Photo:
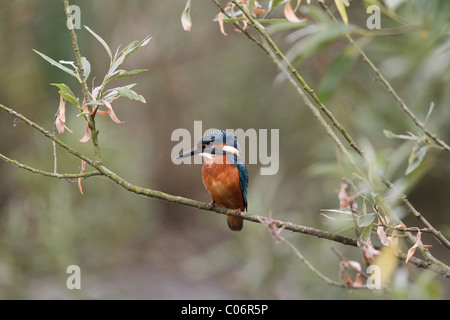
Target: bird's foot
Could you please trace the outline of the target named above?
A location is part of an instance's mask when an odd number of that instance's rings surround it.
[[[210,209],[213,209],[215,206],[215,201],[214,200],[210,202],[209,205]]]
[[[238,208],[236,211],[238,216],[241,216],[242,215],[242,211]]]

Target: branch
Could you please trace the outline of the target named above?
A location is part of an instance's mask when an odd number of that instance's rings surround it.
[[[238,216],[248,221],[259,223],[263,222],[265,217],[216,206],[211,208],[210,204],[179,196],[172,195],[159,191],[147,188],[143,188],[130,183],[113,172],[102,164],[92,160],[67,145],[48,131],[44,129],[16,111],[0,104],[0,109],[35,129],[48,138],[73,155],[83,160],[98,171],[94,172],[89,172],[82,174],[55,174],[39,170],[20,164],[16,165],[14,161],[2,155],[2,159],[20,168],[39,174],[46,173],[44,175],[55,178],[77,178],[98,175],[105,176],[127,190],[137,194],[178,204],[192,207],[203,210],[210,211],[225,215]],[[339,235],[335,233],[301,225],[290,222],[272,219],[276,226],[293,232],[300,233],[341,243],[341,244],[358,247],[358,241],[354,239]],[[425,268],[440,274],[445,277],[450,277],[450,268],[444,264],[434,264],[411,256],[408,262],[418,267]],[[406,254],[399,252],[397,256],[404,261],[406,260]]]
[[[89,90],[86,83],[86,79],[84,75],[84,69],[82,63],[82,57],[79,48],[77,38],[71,17],[71,12],[69,9],[69,0],[64,0],[64,5],[68,23],[68,27],[71,35],[72,42],[72,46],[75,54],[77,67],[79,71],[79,76],[85,103],[87,103],[91,101]],[[95,118],[95,113],[92,114],[92,106],[88,106],[89,111],[90,115],[85,116],[86,120],[88,121],[91,134],[92,141],[94,148],[95,161],[101,163],[101,158],[99,145],[98,140],[98,130],[96,129]]]
[[[420,121],[408,107],[401,97],[398,94],[391,85],[388,80],[384,77],[380,71],[369,58],[366,54],[354,40],[349,33],[345,33],[346,37],[351,44],[357,49],[358,53],[362,56],[363,60],[374,72],[378,78],[388,91],[394,98],[402,109],[422,131],[438,144],[442,149],[446,151],[450,151],[450,146],[440,139],[437,135],[430,131],[426,128],[424,123]],[[337,21],[336,17],[333,14],[328,7],[323,1],[318,1],[322,7],[332,20]]]
[[[286,68],[288,69],[290,75],[291,75],[303,86],[303,90],[307,92],[313,99],[319,108],[324,112],[345,138],[352,148],[365,160],[364,153],[360,150],[346,131],[337,121],[334,117],[319,99],[301,76],[279,49],[265,30],[245,9],[237,0],[232,0],[233,4],[237,6],[246,17],[250,23],[266,41],[270,49],[265,51],[269,53],[277,65],[283,72],[287,73]],[[326,123],[323,118],[317,116],[317,112],[314,112],[315,108],[311,108],[311,102],[305,96],[298,83],[291,76],[287,78],[294,86],[309,108],[313,111],[315,116],[340,149],[345,154],[352,164],[356,167],[351,157]],[[442,233],[433,228],[429,228],[430,224],[425,225],[430,229],[435,236],[444,243],[444,244],[449,242],[442,234]],[[414,212],[417,212],[406,197],[404,197],[403,202],[416,216],[421,217],[421,214],[418,215]],[[450,268],[430,255],[428,261],[433,261],[434,265],[445,266],[446,271],[450,271]],[[393,184],[380,174],[381,179],[388,188],[392,188]],[[420,246],[421,251],[429,254],[427,250],[422,246]]]
[[[21,163],[15,160],[11,159],[4,155],[0,153],[0,158],[5,161],[19,168],[27,170],[33,173],[42,175],[44,176],[51,177],[59,179],[68,179],[87,178],[93,176],[103,175],[102,174],[102,173],[98,171],[87,172],[81,173],[77,173],[73,174],[65,173],[49,172],[37,169]]]
[[[235,4],[242,12],[246,17],[250,23],[260,34],[266,41],[273,51],[281,60],[287,67],[297,81],[301,84],[303,88],[312,98],[320,110],[329,118],[332,123],[344,137],[350,145],[359,155],[363,157],[363,152],[358,146],[350,135],[334,116],[330,110],[326,107],[318,97],[314,91],[310,88],[306,82],[300,75],[290,62],[284,55],[270,37],[265,30],[245,9],[237,0],[232,0],[233,4]]]

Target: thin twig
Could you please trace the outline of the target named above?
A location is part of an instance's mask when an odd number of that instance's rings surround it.
[[[0,158],[5,161],[19,168],[27,170],[33,173],[39,174],[45,176],[51,177],[59,179],[67,179],[86,178],[88,177],[102,175],[102,173],[98,171],[87,172],[83,173],[78,173],[74,174],[64,173],[50,172],[37,169],[19,162],[16,160],[10,158],[0,153]]]
[[[86,79],[84,73],[84,69],[82,63],[82,56],[81,56],[78,44],[76,32],[72,22],[71,13],[69,9],[69,0],[64,0],[64,4],[66,16],[67,16],[68,26],[72,41],[72,46],[75,54],[77,67],[79,71],[79,76],[85,103],[89,103],[91,100],[88,87],[86,83]],[[92,141],[94,149],[94,156],[96,162],[101,163],[101,159],[100,150],[98,139],[98,130],[96,129],[95,118],[95,114],[85,116],[85,119],[88,121],[91,134]],[[92,106],[88,106],[90,114],[92,111]]]
[[[183,197],[172,195],[152,189],[139,187],[130,183],[103,165],[91,159],[75,150],[57,138],[47,130],[46,130],[16,111],[0,104],[0,109],[35,129],[48,138],[73,155],[83,160],[99,172],[103,176],[108,178],[125,189],[136,194],[162,200],[169,202],[192,207],[203,210],[210,211],[225,215],[238,216],[248,221],[259,223],[264,220],[265,217],[216,206],[211,208],[210,204]],[[357,247],[357,240],[349,238],[330,232],[300,225],[285,221],[277,220],[272,220],[278,228],[283,228],[297,233],[301,233],[341,243],[342,244]],[[408,262],[418,267],[425,268],[440,274],[445,277],[450,277],[450,268],[444,264],[435,264],[411,256]],[[405,261],[407,255],[399,251],[397,255],[401,260]],[[55,177],[50,174],[49,177]]]
[[[426,128],[424,123],[419,120],[409,108],[404,101],[394,89],[390,83],[383,75],[380,71],[361,48],[353,39],[350,34],[346,33],[345,35],[349,42],[356,48],[358,52],[362,57],[364,62],[370,67],[387,90],[394,98],[405,113],[410,117],[417,127],[418,127],[427,135],[439,145],[442,149],[446,151],[450,151],[450,146],[442,140],[435,134]],[[333,13],[330,11],[328,7],[323,1],[318,1],[326,13],[335,21],[337,20]]]
[[[293,244],[288,241],[283,237],[280,237],[280,240],[288,245],[295,253],[302,262],[317,276],[328,284],[331,285],[343,288],[360,289],[367,289],[369,288],[365,285],[357,286],[350,286],[346,284],[332,280],[326,276],[324,275],[309,262],[300,252]]]
[[[326,107],[318,97],[314,91],[309,86],[306,82],[300,75],[290,62],[284,55],[270,37],[265,30],[245,9],[237,0],[232,0],[233,4],[235,4],[243,13],[247,18],[251,24],[261,35],[267,42],[273,51],[281,60],[285,65],[286,63],[287,68],[293,75],[296,80],[299,81],[303,88],[312,98],[316,104],[319,109],[324,113],[343,136],[354,150],[363,157],[363,152],[356,143],[350,135],[334,116],[330,110]]]

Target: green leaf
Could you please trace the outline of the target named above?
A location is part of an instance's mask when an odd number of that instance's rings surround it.
[[[345,7],[347,6],[348,8],[349,4],[348,0],[334,0],[335,2],[335,4],[341,16],[344,23],[346,24],[348,23],[348,19]]]
[[[350,46],[345,49],[343,53],[336,58],[328,67],[326,72],[322,80],[318,90],[318,95],[321,100],[325,102],[332,96],[342,79],[348,72],[358,57],[358,53],[354,46]]]
[[[62,70],[78,79],[78,77],[76,73],[72,70],[59,63],[46,55],[34,49],[33,50],[34,52],[41,56],[44,60],[48,61],[51,65],[55,66]]]
[[[192,21],[190,16],[191,4],[191,0],[187,0],[187,2],[185,8],[182,13],[181,18],[181,22],[184,30],[189,32],[192,26]]]
[[[75,106],[79,107],[78,99],[75,96],[71,90],[66,84],[62,83],[52,83],[49,85],[57,86],[60,90],[59,89],[59,94],[67,101],[68,101],[74,105]]]
[[[274,8],[280,4],[284,2],[284,0],[271,0],[269,3],[269,7],[270,9]]]
[[[129,77],[148,71],[148,69],[134,69],[136,70],[128,71],[122,70],[118,70],[119,74],[116,76],[111,77],[108,81],[113,80],[117,80]]]
[[[329,23],[316,25],[314,28],[317,28],[314,33],[305,38],[304,38],[299,41],[287,52],[286,57],[291,61],[298,60],[302,61],[315,53],[325,46],[338,39],[347,33],[349,33],[354,30],[355,30],[355,26],[349,25],[345,25],[341,23],[337,22],[331,22]]]
[[[110,77],[115,73],[117,68],[122,64],[127,57],[133,53],[138,49],[141,47],[146,45],[151,39],[152,38],[148,36],[142,41],[136,45],[136,41],[135,41],[131,43],[123,50],[122,51],[120,55],[118,57],[119,51],[119,47],[117,50],[111,66],[106,77]]]
[[[363,215],[358,217],[357,222],[358,226],[361,227],[366,227],[370,225],[374,222],[377,217],[377,214],[375,213],[369,213],[365,215]]]
[[[254,4],[254,0],[249,0],[248,3],[248,11],[251,15],[253,12]]]
[[[84,73],[84,77],[86,81],[87,80],[90,74],[91,68],[91,66],[88,60],[84,57],[82,57],[81,60],[82,65]]]
[[[117,91],[120,96],[133,100],[136,100],[146,103],[146,102],[143,96],[138,94],[134,91],[126,87],[120,87],[115,89],[117,90]]]
[[[85,25],[84,27],[100,42],[107,52],[109,57],[110,57],[110,60],[112,60],[112,54],[110,49],[106,42],[97,34],[87,26]],[[87,79],[87,76],[86,77]]]
[[[418,138],[410,135],[403,135],[395,134],[390,131],[385,129],[383,132],[386,137],[391,139],[395,138],[405,140],[418,140]]]
[[[420,147],[417,145],[415,145],[412,150],[412,151],[408,160],[408,166],[406,170],[405,175],[407,175],[414,171],[421,163],[430,147],[430,145],[425,145]]]

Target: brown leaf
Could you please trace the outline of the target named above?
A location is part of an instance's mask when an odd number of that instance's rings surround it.
[[[64,97],[60,96],[60,102],[58,110],[56,115],[55,124],[56,128],[61,136],[62,132],[63,134],[65,129],[66,129],[71,133],[73,133],[73,131],[68,128],[65,124],[65,111],[66,101],[62,98]]]
[[[81,182],[82,178],[80,178],[82,177],[78,178],[78,184],[79,190],[81,194],[84,194],[82,189]],[[82,165],[81,172],[79,173],[84,173],[86,168],[86,161],[82,160]]]
[[[113,121],[119,124],[124,123],[118,119],[113,110],[112,107],[111,103],[106,100],[101,100],[101,102],[103,102],[108,109],[108,111],[107,113]],[[103,114],[99,110],[98,113]]]
[[[376,249],[375,248],[372,244],[370,239],[369,237],[366,241],[362,241],[358,243],[358,245],[361,249],[363,253],[363,262],[365,263],[372,262],[376,259],[374,257],[380,253],[380,251]]]
[[[423,245],[422,241],[421,240],[421,233],[419,229],[418,230],[416,237],[416,241],[414,245],[408,250],[406,260],[405,258],[405,262],[406,264],[409,260],[414,254],[416,250],[419,246],[422,246],[426,248],[431,247],[433,246],[431,245]]]
[[[287,1],[284,10],[284,14],[287,20],[294,23],[298,23],[303,21],[296,16],[291,6],[290,1]]]
[[[349,184],[345,182],[346,183],[341,183],[340,189],[338,194],[338,198],[340,202],[340,210],[344,210],[346,209],[353,210],[353,211],[357,209],[357,204],[355,201],[359,194],[358,194],[351,196],[347,193],[347,190],[349,186]]]
[[[385,232],[383,226],[378,226],[377,229],[377,234],[379,238],[381,243],[386,246],[388,246],[390,245],[391,237],[388,237]]]
[[[218,21],[221,33],[225,36],[227,36],[227,34],[224,29],[224,24],[223,20],[225,16],[226,15],[222,12],[221,11],[218,15]]]
[[[83,143],[88,142],[91,137],[89,127],[89,123],[90,122],[86,121],[86,131],[84,137],[79,141]]]

